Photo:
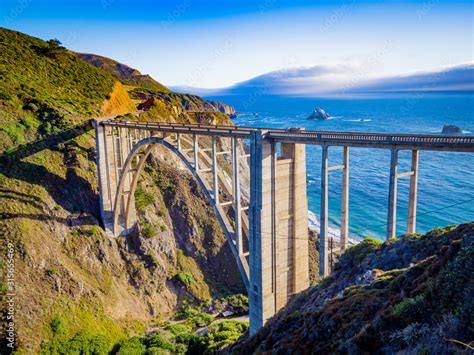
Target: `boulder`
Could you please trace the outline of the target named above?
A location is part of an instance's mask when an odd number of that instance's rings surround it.
[[[454,125],[448,124],[447,124],[443,126],[442,133],[445,134],[456,134],[463,133],[462,129],[459,127]]]
[[[331,117],[330,116],[330,115],[320,108],[315,108],[313,112],[310,116],[307,117],[307,119],[314,120],[325,120]]]

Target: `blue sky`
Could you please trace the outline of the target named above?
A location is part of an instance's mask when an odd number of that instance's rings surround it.
[[[0,26],[21,31],[44,39],[59,38],[68,48],[78,51],[105,55],[130,65],[166,84],[210,88],[227,86],[272,71],[295,67],[308,67],[317,65],[351,67],[353,74],[369,78],[413,72],[428,68],[469,62],[473,61],[473,4],[469,1],[446,1],[436,0],[414,1],[307,1],[265,0],[243,1],[198,1],[194,0],[156,1],[88,0],[78,1],[0,0]]]

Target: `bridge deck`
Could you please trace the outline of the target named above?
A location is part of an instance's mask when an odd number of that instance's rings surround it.
[[[373,148],[423,150],[453,151],[460,152],[474,152],[474,136],[457,136],[422,134],[397,134],[362,132],[341,132],[306,130],[265,128],[241,126],[211,125],[168,123],[141,122],[106,120],[99,124],[111,126],[174,133],[209,135],[214,135],[243,138],[249,138],[254,131],[262,131],[265,138],[287,143],[297,143],[323,145],[329,145]]]

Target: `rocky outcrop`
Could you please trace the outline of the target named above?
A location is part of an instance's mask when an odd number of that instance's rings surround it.
[[[132,93],[136,99],[144,100],[144,102],[139,105],[139,109],[148,110],[152,105],[156,105],[157,101],[162,101],[166,103],[181,107],[187,111],[216,112],[220,112],[226,114],[232,118],[236,116],[236,111],[234,107],[218,101],[205,100],[200,97],[195,95],[176,93],[155,92],[146,90],[135,89]]]
[[[447,124],[445,125],[444,125],[442,130],[442,134],[459,134],[463,133],[463,130],[459,127],[451,124]]]
[[[313,113],[309,116],[306,118],[309,120],[325,120],[331,117],[331,116],[322,109],[318,107],[314,109]]]
[[[213,111],[216,111],[224,113],[228,115],[230,116],[228,117],[235,118],[237,114],[237,113],[234,107],[231,106],[221,102],[217,101],[206,100],[206,104],[213,108],[212,112]]]

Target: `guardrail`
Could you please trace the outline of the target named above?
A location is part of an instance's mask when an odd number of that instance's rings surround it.
[[[249,137],[253,131],[261,131],[264,137],[281,142],[286,142],[325,145],[336,145],[381,148],[417,149],[424,150],[444,150],[466,152],[474,152],[474,136],[455,136],[420,134],[396,134],[361,132],[340,132],[307,130],[291,128],[285,129],[266,128],[241,126],[195,124],[121,121],[117,120],[108,120],[100,122],[101,125],[168,132],[208,135],[219,135],[243,138]]]

